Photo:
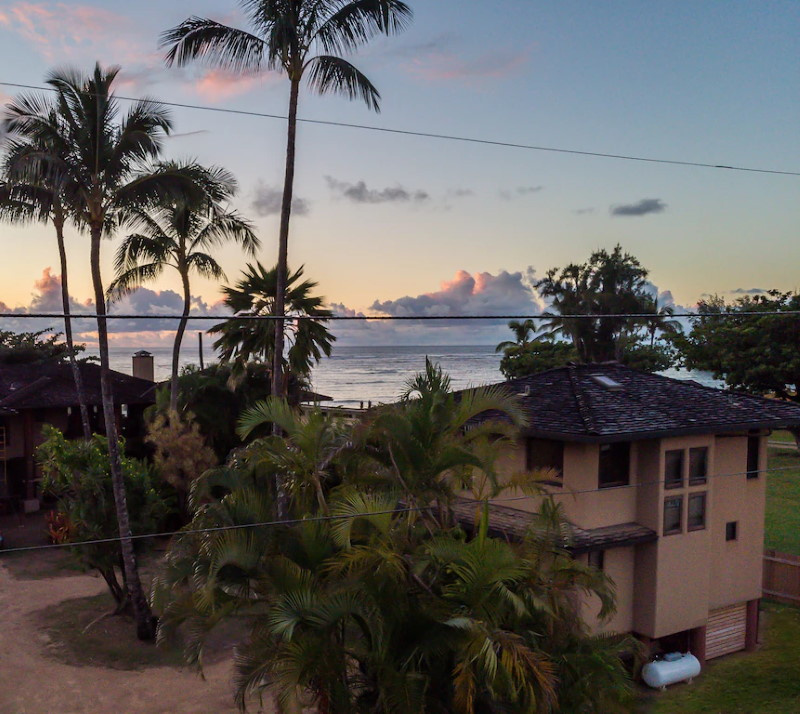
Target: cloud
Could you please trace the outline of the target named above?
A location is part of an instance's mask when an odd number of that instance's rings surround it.
[[[584,215],[593,214],[595,211],[595,209],[591,207],[585,207],[587,208],[574,209],[572,212],[576,215]]]
[[[347,199],[354,203],[365,204],[396,203],[422,203],[430,200],[430,196],[425,190],[409,190],[399,185],[382,189],[369,189],[364,181],[359,181],[355,184],[338,180],[330,176],[326,176],[325,179],[331,192],[338,197]]]
[[[247,93],[266,79],[271,83],[275,83],[278,79],[277,74],[271,73],[262,75],[242,74],[227,70],[219,69],[207,69],[192,80],[191,89],[205,100],[211,102],[216,102]]]
[[[520,186],[510,190],[508,189],[499,190],[499,195],[502,199],[510,201],[511,200],[528,196],[542,191],[544,187],[540,185],[535,186]]]
[[[415,76],[428,82],[443,82],[454,81],[469,84],[481,83],[494,79],[509,77],[520,72],[529,61],[530,51],[526,49],[522,51],[495,51],[476,56],[462,57],[449,52],[436,50],[413,59],[405,65],[406,71]]]
[[[475,193],[472,189],[464,188],[455,188],[453,189],[448,189],[446,194],[446,198],[451,199],[455,199],[471,197],[475,195]]]
[[[739,287],[728,292],[735,294],[745,294],[750,295],[763,294],[769,292],[765,289],[757,288],[751,288],[747,289]]]
[[[611,206],[609,210],[612,216],[641,216],[664,212],[667,206],[661,199],[653,198],[647,198],[633,204],[622,204]]]
[[[263,181],[259,181],[254,192],[254,197],[251,203],[252,210],[258,215],[264,217],[280,214],[281,210],[283,192],[282,188],[266,185]],[[293,195],[292,206],[292,215],[305,216],[310,213],[310,206],[308,200]]]

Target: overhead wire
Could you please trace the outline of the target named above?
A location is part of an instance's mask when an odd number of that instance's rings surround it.
[[[140,540],[250,529],[297,525],[305,523],[316,523],[363,517],[430,511],[433,506],[400,506],[387,510],[318,516],[229,525],[139,534],[135,534],[124,538],[119,536],[81,541],[0,549],[0,557],[9,553],[33,551],[106,544],[120,542],[124,540]],[[627,489],[666,484],[667,479],[658,479],[621,485],[588,489],[566,489],[562,491],[483,499],[475,499],[476,503],[500,504],[547,497],[574,496],[593,493],[610,492]],[[700,487],[712,479],[745,476],[752,478],[752,474],[766,474],[793,470],[797,470],[797,466],[788,466],[705,475],[706,482],[693,484],[689,483],[688,487],[697,489],[687,493],[704,493]],[[671,495],[681,495],[685,494],[676,489]]]
[[[790,176],[800,176],[800,171],[793,171],[685,160],[670,159],[548,146],[439,133],[329,120],[297,117],[298,123],[354,129],[380,133],[491,146],[524,150],[636,162],[649,163],[742,172]],[[246,110],[152,99],[115,95],[118,100],[133,102],[147,101],[169,107],[287,121],[287,115]],[[0,86],[13,88],[55,92],[55,88],[12,82],[0,82]],[[93,97],[93,93],[81,92]]]

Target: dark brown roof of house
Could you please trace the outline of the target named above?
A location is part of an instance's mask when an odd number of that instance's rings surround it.
[[[531,376],[509,380],[499,385],[518,395],[528,419],[527,435],[575,441],[607,441],[652,438],[672,435],[731,432],[750,429],[800,426],[800,405],[703,386],[692,380],[681,380],[635,370],[615,363],[573,365],[549,370]],[[488,411],[483,418],[492,417]]]
[[[652,542],[658,539],[657,533],[651,529],[634,522],[631,522],[593,529],[584,529],[569,523],[562,536],[560,545],[575,555],[587,552],[618,547],[623,547]],[[489,502],[489,525],[488,530],[490,535],[511,540],[521,540],[533,523],[534,514],[529,512]],[[468,530],[473,530],[476,516],[482,504],[472,499],[458,498],[452,507],[459,524]]]
[[[25,409],[64,408],[78,405],[77,394],[71,369],[68,364],[56,363],[0,365],[0,411],[7,413]],[[111,386],[115,404],[153,404],[154,398],[152,382],[111,370],[110,375]],[[88,405],[101,405],[100,366],[92,363],[79,363]]]

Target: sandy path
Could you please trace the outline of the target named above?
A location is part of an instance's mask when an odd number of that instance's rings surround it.
[[[105,586],[102,580],[84,576],[37,580],[16,580],[0,563],[0,713],[5,714],[151,714],[213,714],[237,711],[232,703],[231,665],[228,661],[207,665],[205,681],[193,672],[166,668],[151,668],[135,671],[122,671],[93,666],[71,666],[55,661],[44,654],[45,640],[33,623],[32,613],[66,599],[97,595]]]

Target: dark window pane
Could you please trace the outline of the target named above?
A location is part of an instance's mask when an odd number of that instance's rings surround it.
[[[626,442],[620,442],[611,444],[601,444],[599,458],[599,488],[606,487],[628,485],[629,479],[630,444]]]
[[[706,493],[696,493],[689,496],[688,506],[687,525],[687,530],[699,530],[705,528],[706,512]]]
[[[664,535],[668,535],[682,532],[682,508],[683,498],[679,496],[677,497],[669,497],[664,500]]]
[[[540,439],[528,439],[526,446],[526,470],[547,469],[552,472],[552,478],[561,479],[563,475],[564,443],[559,441]]]
[[[708,459],[708,449],[705,447],[698,447],[689,449],[689,481],[690,485],[705,483],[707,479]]]
[[[604,551],[600,550],[601,551],[590,551],[588,554],[588,565],[597,569],[601,571],[604,570]]]
[[[676,488],[683,486],[683,474],[684,450],[670,450],[665,452],[665,488]]]
[[[758,478],[760,437],[756,436],[749,436],[747,444],[747,478]]]
[[[726,541],[732,541],[737,540],[738,532],[737,534],[738,526],[738,522],[726,522]]]

